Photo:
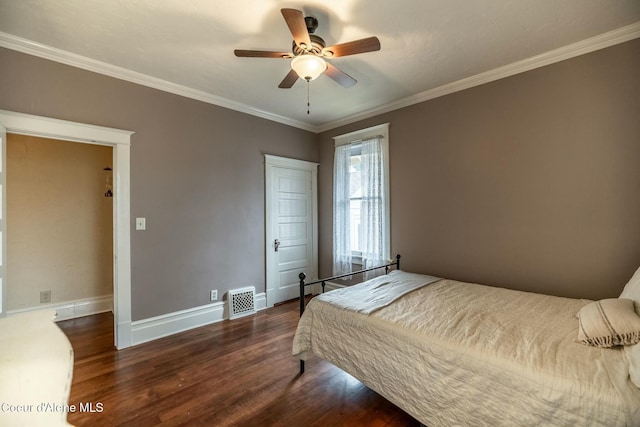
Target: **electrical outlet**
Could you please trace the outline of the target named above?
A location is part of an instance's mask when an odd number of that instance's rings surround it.
[[[210,301],[216,301],[218,297],[218,295],[217,290],[211,290],[210,293]]]
[[[40,294],[40,303],[50,303],[51,301],[51,290],[46,290],[48,291],[41,291]]]
[[[142,217],[138,217],[140,218],[136,218],[135,226],[136,230],[146,230],[146,218]]]

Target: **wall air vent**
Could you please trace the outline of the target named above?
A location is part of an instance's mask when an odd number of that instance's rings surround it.
[[[228,296],[230,319],[233,319],[256,313],[255,304],[255,287],[246,287],[241,289],[229,290]]]

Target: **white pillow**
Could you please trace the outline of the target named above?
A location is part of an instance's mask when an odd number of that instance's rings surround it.
[[[582,307],[578,313],[579,325],[578,341],[587,345],[606,348],[621,345],[633,345],[640,342],[640,317],[635,313],[633,301],[629,299],[613,298],[592,302]]]
[[[629,281],[625,286],[619,298],[630,299],[634,301],[636,313],[640,314],[640,267],[638,269]]]
[[[633,384],[640,388],[640,343],[633,345],[624,347],[624,350],[629,363],[629,370],[630,378]],[[638,269],[626,285],[621,293],[620,298],[625,298],[634,300],[635,309],[636,313],[640,314],[640,267]]]

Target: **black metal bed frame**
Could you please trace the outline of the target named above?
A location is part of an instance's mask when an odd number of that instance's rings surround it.
[[[305,284],[306,274],[302,271],[299,276],[300,297],[299,295],[300,312],[300,316],[303,315],[305,308],[305,287],[318,284],[320,283],[322,287],[322,292],[324,294],[326,282],[331,280],[338,279],[371,271],[382,268],[386,269],[384,274],[388,274],[391,266],[395,266],[396,270],[400,269],[400,254],[396,254],[395,261],[387,264],[366,269],[344,274],[321,279],[311,282]],[[305,361],[300,359],[300,375],[304,374],[305,365]]]

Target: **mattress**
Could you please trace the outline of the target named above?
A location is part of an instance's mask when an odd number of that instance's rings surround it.
[[[574,426],[579,425],[610,426],[640,426],[640,390],[629,381],[628,366],[622,347],[602,349],[576,343],[578,332],[577,312],[590,301],[530,293],[444,279],[435,282],[425,277],[426,284],[367,314],[357,310],[359,297],[354,298],[356,309],[349,309],[350,294],[358,295],[360,285],[329,292],[312,299],[300,320],[293,344],[293,355],[303,360],[313,353],[343,369],[423,423],[432,426],[497,426]],[[400,271],[389,274],[388,287],[402,282],[406,273]],[[331,303],[336,297],[338,291],[340,305]]]

